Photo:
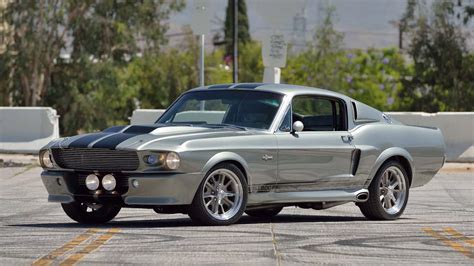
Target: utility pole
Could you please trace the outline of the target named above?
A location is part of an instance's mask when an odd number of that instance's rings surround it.
[[[233,83],[237,83],[238,81],[238,0],[233,0],[234,7],[233,10]]]

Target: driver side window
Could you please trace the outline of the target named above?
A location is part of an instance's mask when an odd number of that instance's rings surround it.
[[[342,101],[330,98],[310,95],[295,96],[292,101],[292,121],[301,121],[304,125],[303,131],[342,131],[346,130],[344,111]]]

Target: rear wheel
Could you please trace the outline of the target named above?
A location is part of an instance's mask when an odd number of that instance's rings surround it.
[[[189,210],[189,216],[195,221],[201,224],[208,225],[228,225],[237,222],[241,217],[247,204],[247,183],[242,172],[235,165],[228,163],[224,163],[216,166],[210,170],[200,185]]]
[[[61,204],[64,211],[70,218],[82,224],[100,224],[105,223],[115,218],[120,211],[121,207],[112,205],[108,205],[92,203],[72,202],[74,203]]]
[[[279,214],[283,208],[284,207],[273,207],[269,208],[260,209],[250,210],[246,210],[245,213],[250,216],[260,218],[270,218],[275,216]]]
[[[408,176],[403,166],[398,161],[389,161],[382,166],[369,187],[369,199],[365,202],[357,204],[362,212],[367,218],[377,220],[393,220],[399,218],[402,214],[407,204],[409,193],[409,185]]]

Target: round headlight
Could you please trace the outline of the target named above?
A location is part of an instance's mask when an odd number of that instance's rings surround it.
[[[174,152],[171,152],[167,154],[166,159],[166,164],[167,168],[173,170],[177,169],[180,165],[180,159],[178,154]]]
[[[116,181],[115,177],[111,174],[106,174],[102,179],[102,184],[103,188],[109,191],[111,191],[115,189],[116,185]]]
[[[91,174],[87,176],[85,181],[86,185],[86,187],[90,190],[94,190],[98,189],[100,183],[99,179],[96,175],[92,174]]]
[[[40,157],[41,163],[44,168],[53,168],[53,163],[51,158],[51,154],[49,150],[47,150],[43,152]]]

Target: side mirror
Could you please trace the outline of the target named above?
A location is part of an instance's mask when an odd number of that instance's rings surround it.
[[[299,132],[303,131],[304,127],[304,124],[300,121],[295,121],[293,124],[293,132]]]

